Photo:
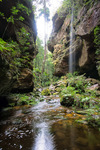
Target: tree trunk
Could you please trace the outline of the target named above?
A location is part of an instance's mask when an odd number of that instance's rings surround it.
[[[46,0],[44,0],[44,56],[42,68],[42,75],[45,70],[45,64],[46,60],[47,48],[46,37],[47,39],[46,34]]]

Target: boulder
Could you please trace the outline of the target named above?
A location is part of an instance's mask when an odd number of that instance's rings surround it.
[[[61,105],[68,107],[72,106],[74,103],[74,99],[72,95],[68,94],[64,95],[61,99],[60,104],[61,102]]]

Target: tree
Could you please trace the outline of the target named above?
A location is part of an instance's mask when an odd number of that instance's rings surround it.
[[[47,27],[47,23],[50,19],[49,20],[50,12],[48,7],[46,7],[46,0],[44,0],[43,3],[43,8],[39,10],[40,12],[39,16],[44,15],[44,56],[42,68],[42,75],[45,70],[45,66],[47,51],[47,33],[46,29]]]
[[[35,58],[34,61],[33,75],[34,77],[34,83],[36,87],[45,86],[49,85],[51,80],[53,76],[54,68],[52,56],[52,53],[49,52],[45,55],[47,55],[45,65],[45,70],[42,74],[42,65],[43,67],[42,63],[44,58],[44,47],[42,46],[42,42],[38,37],[36,43],[38,49],[38,53]]]

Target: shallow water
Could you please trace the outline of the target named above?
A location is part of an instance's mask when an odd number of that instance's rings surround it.
[[[19,149],[26,150],[99,150],[100,148],[100,132],[97,130],[88,126],[83,124],[75,123],[75,119],[81,118],[85,117],[77,114],[76,114],[70,109],[60,106],[59,99],[59,97],[52,97],[51,100],[46,100],[49,102],[41,102],[37,105],[33,107],[29,107],[25,106],[21,107],[16,107],[12,110],[7,110],[2,113],[7,115],[5,117],[3,116],[0,122],[0,150],[21,150]]]

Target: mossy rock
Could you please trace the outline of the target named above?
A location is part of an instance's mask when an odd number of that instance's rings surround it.
[[[60,100],[61,105],[68,107],[72,106],[74,103],[74,99],[72,95],[68,94],[67,94],[63,96],[62,95],[61,102]]]
[[[59,87],[58,87],[54,90],[57,92],[61,92],[61,88]]]
[[[50,90],[49,89],[46,89],[42,90],[41,94],[45,96],[47,96],[51,95]]]

